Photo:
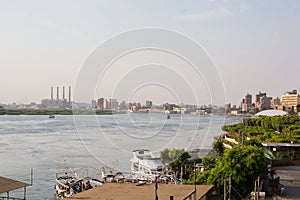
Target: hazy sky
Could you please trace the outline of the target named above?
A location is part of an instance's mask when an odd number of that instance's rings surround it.
[[[247,92],[255,94],[259,91],[265,92],[274,97],[282,95],[286,90],[299,89],[300,17],[300,1],[276,0],[241,0],[237,1],[223,0],[181,1],[139,1],[110,1],[69,0],[29,1],[6,1],[2,0],[0,6],[0,103],[21,103],[40,102],[41,99],[50,97],[50,86],[71,86],[75,88],[83,66],[90,56],[99,45],[116,35],[130,30],[146,27],[156,27],[176,31],[191,38],[203,47],[216,65],[224,84],[225,94],[222,101],[213,101],[219,103],[223,102],[238,104]],[[125,60],[131,58],[132,67],[123,73],[128,74],[125,78],[120,72],[118,77],[123,77],[125,82],[121,84],[124,89],[133,88],[126,92],[113,84],[121,80],[113,76],[114,72],[107,78],[98,77],[98,83],[93,87],[95,97],[117,97],[126,100],[152,100],[156,103],[161,103],[165,101],[182,101],[186,103],[193,103],[195,95],[200,103],[210,103],[209,92],[212,83],[204,78],[198,78],[200,87],[197,87],[197,77],[193,77],[193,71],[187,71],[185,75],[179,70],[170,70],[172,66],[177,64],[170,62],[176,58],[168,58],[167,66],[161,64],[147,59],[157,54],[151,54],[142,62],[134,62],[144,56],[137,53],[121,59],[113,67],[117,73],[121,61],[128,64]],[[145,74],[145,82],[137,81],[135,86],[130,80]],[[112,89],[107,88],[117,88],[118,95],[109,96]],[[192,80],[182,84],[179,79]],[[157,56],[162,60],[162,56],[168,56],[163,53]],[[186,69],[182,63],[181,70]],[[174,84],[169,88],[168,83]],[[156,77],[153,81],[150,77]],[[176,86],[176,82],[181,85]],[[195,89],[195,94],[191,89]]]

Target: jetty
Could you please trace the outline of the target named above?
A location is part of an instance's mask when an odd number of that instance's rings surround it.
[[[178,200],[189,199],[194,197],[195,185],[171,184],[157,184],[157,191],[155,183],[149,184],[140,184],[142,185],[131,183],[106,183],[101,186],[76,194],[67,199],[74,200],[78,199],[111,200],[129,200],[136,199],[151,200],[156,199],[156,194],[159,200],[171,200],[169,199]],[[213,189],[213,185],[196,185],[196,199],[200,200],[205,199],[212,193]]]

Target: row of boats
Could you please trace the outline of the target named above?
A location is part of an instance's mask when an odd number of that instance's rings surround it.
[[[70,170],[64,170],[62,174],[57,174],[56,178],[56,182],[55,186],[57,198],[62,198],[69,197],[77,193],[90,189],[94,187],[98,187],[107,182],[129,182],[142,184],[146,183],[159,182],[176,184],[178,181],[175,176],[174,172],[165,170],[165,167],[160,158],[153,155],[149,150],[145,149],[133,150],[133,157],[130,161],[132,174],[127,177],[121,172],[114,173],[113,175],[112,171],[106,172],[105,168],[102,168],[100,178],[94,178],[87,176],[81,176],[74,172],[70,172]]]

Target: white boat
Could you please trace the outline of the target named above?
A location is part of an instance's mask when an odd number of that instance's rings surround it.
[[[120,183],[125,181],[125,177],[123,173],[122,172],[118,172],[115,174],[112,173],[112,171],[109,171],[107,174],[105,168],[103,167],[101,171],[101,175],[102,173],[101,177],[104,181],[105,182],[109,182],[107,183],[114,182]]]
[[[58,199],[66,198],[81,192],[103,184],[103,180],[89,177],[90,176],[82,177],[78,176],[76,172],[70,173],[66,171],[61,175],[56,174],[56,182],[55,187],[56,191],[56,195]]]
[[[154,181],[156,177],[159,177],[163,170],[164,166],[159,157],[155,157],[149,150],[145,149],[141,149],[137,150],[133,150],[133,158],[130,160],[131,164],[131,169],[133,174],[135,178],[139,180],[150,181]]]
[[[123,173],[122,172],[118,172],[113,176],[113,180],[118,183],[121,183],[125,181],[125,177]]]

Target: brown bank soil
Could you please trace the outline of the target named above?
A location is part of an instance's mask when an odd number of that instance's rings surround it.
[[[76,199],[103,200],[151,200],[155,199],[155,184],[147,184],[139,186],[133,183],[107,183],[103,185],[75,195],[68,199],[74,200]],[[169,200],[171,195],[176,200],[182,199],[189,194],[194,191],[194,185],[186,185],[162,184],[158,184],[158,188],[157,192],[159,200]],[[213,186],[211,185],[197,185],[197,199],[198,199],[205,194],[212,190]]]

